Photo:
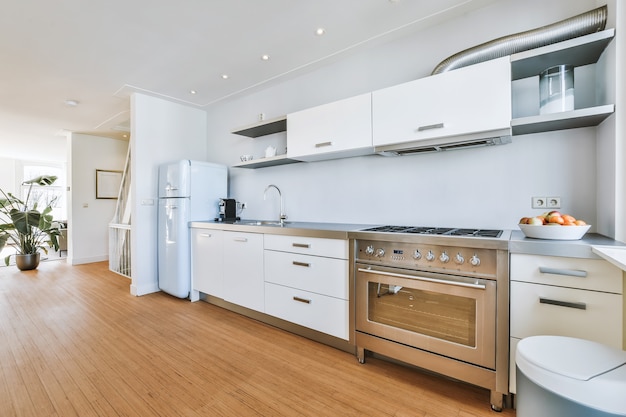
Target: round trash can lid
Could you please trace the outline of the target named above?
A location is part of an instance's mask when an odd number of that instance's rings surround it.
[[[517,356],[524,360],[529,364],[542,368],[547,371],[567,377],[583,381],[587,381],[597,376],[626,364],[626,352],[595,342],[576,338],[557,336],[534,336],[523,339],[518,343]]]

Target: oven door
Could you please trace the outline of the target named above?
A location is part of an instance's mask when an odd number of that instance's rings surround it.
[[[496,308],[496,281],[461,277],[361,264],[356,263],[356,330],[360,332],[488,368],[495,369]]]

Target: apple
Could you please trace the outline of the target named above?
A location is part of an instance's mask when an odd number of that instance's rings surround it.
[[[543,218],[540,217],[540,216],[536,216],[529,219],[527,224],[532,225],[543,225],[544,223]]]

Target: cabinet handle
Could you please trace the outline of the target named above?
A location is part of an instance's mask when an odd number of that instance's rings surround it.
[[[246,238],[233,238],[234,241],[239,242],[246,242],[249,240]]]
[[[563,269],[544,267],[539,266],[539,270],[541,273],[550,274],[570,276],[581,277],[587,277],[587,272],[583,270],[573,270]]]
[[[317,148],[332,146],[333,146],[333,142],[331,141],[326,142],[316,143],[315,146]]]
[[[212,237],[212,235],[207,233],[203,233],[199,235],[202,237],[210,237],[208,238]]]
[[[308,304],[312,303],[311,302],[311,300],[306,299],[295,296],[293,296],[293,300],[296,301]]]
[[[542,304],[547,304],[577,309],[586,310],[586,303],[575,302],[571,302],[556,300],[545,298],[540,297],[538,301]]]
[[[292,264],[296,266],[309,267],[312,265],[309,263],[300,262],[296,261],[293,261]]]
[[[427,130],[437,129],[444,128],[444,123],[438,123],[436,124],[420,126],[419,126],[417,130],[419,132]]]
[[[310,244],[298,243],[292,243],[293,248],[294,247],[301,248],[310,248]]]

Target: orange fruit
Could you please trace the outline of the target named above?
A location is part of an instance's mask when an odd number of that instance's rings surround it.
[[[549,219],[549,223],[555,223],[563,225],[565,222],[562,216],[555,215],[551,215]]]

